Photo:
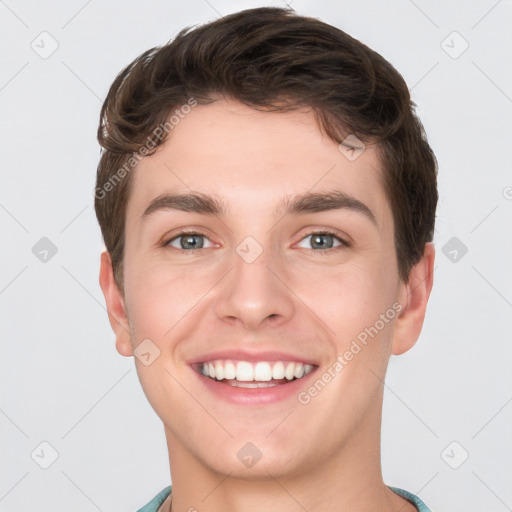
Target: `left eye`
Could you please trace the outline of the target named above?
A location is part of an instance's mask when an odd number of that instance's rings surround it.
[[[342,239],[331,233],[324,233],[321,232],[317,233],[313,233],[305,237],[301,242],[302,243],[310,239],[309,243],[311,247],[303,247],[309,249],[311,248],[316,249],[322,249],[320,250],[330,249],[338,246],[347,245]],[[334,244],[338,241],[337,245]]]

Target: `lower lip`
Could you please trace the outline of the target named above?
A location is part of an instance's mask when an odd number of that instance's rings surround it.
[[[299,379],[293,380],[287,383],[268,387],[250,388],[244,388],[232,386],[206,377],[194,370],[193,370],[205,387],[219,398],[232,403],[250,405],[263,404],[267,404],[295,397],[308,386],[309,378],[316,372],[316,367],[310,373]]]

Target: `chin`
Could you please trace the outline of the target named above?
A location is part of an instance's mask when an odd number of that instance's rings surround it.
[[[274,477],[292,476],[295,472],[304,471],[304,465],[307,458],[305,453],[297,449],[300,443],[291,443],[288,449],[282,445],[264,440],[264,436],[260,436],[261,442],[253,435],[254,442],[240,438],[232,439],[222,447],[220,451],[206,450],[207,458],[203,458],[201,463],[216,473],[245,480],[267,480]]]

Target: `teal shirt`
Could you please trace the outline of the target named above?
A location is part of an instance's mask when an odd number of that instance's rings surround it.
[[[164,489],[158,494],[147,504],[143,507],[136,512],[157,512],[158,508],[160,507],[171,492],[171,486],[169,486]]]
[[[164,489],[147,504],[141,508],[136,512],[157,512],[158,508],[160,507],[171,492],[171,486],[169,486]],[[418,512],[431,512],[421,499],[409,492],[404,490],[393,487],[390,487],[390,489],[416,506]]]

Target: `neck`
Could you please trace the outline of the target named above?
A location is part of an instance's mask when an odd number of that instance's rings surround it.
[[[256,478],[246,479],[233,476],[231,471],[221,474],[205,464],[184,447],[166,427],[166,434],[172,478],[172,510],[200,511],[204,509],[210,512],[260,512],[264,510],[268,512],[313,512],[327,510],[342,512],[354,511],[411,512],[417,509],[389,490],[383,482],[380,463],[380,410],[377,417],[364,423],[350,439],[346,441],[326,459],[314,464],[303,463],[303,470],[292,475],[284,473],[277,474],[268,468]]]

